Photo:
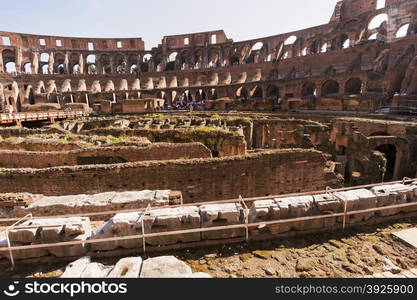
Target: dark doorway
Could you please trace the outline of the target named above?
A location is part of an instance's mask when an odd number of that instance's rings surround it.
[[[386,182],[391,181],[395,179],[394,176],[396,162],[397,152],[395,145],[387,144],[386,145],[382,145],[375,149],[375,150],[384,154],[386,159],[387,159],[387,169],[384,177],[384,181]]]

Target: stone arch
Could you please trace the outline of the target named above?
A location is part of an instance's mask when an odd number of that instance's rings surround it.
[[[317,88],[315,83],[310,81],[303,83],[301,90],[301,96],[305,97],[308,96],[315,96],[316,94]]]
[[[339,93],[339,89],[340,87],[338,82],[334,80],[328,80],[322,84],[322,96],[326,96]]]
[[[64,54],[60,52],[56,52],[58,53],[54,53],[54,64],[53,68],[55,73],[59,74],[63,74],[67,73],[67,70],[65,64],[65,54]]]
[[[362,81],[358,78],[350,78],[345,84],[345,92],[346,94],[357,95],[362,93]]]
[[[243,99],[247,100],[249,97],[249,93],[247,89],[245,88],[247,87],[241,86],[243,87],[239,87],[236,91],[235,94],[237,99]]]
[[[216,89],[213,88],[209,90],[208,93],[208,100],[217,100],[218,98],[218,94]]]
[[[152,54],[148,53],[143,56],[142,61],[140,68],[141,72],[148,72],[152,71],[151,65],[153,60],[153,58]]]
[[[23,68],[22,68],[24,73],[28,74],[32,74],[32,64],[29,62],[27,62],[23,64]]]
[[[369,30],[373,30],[379,28],[384,22],[388,22],[388,16],[386,13],[382,13],[374,16],[369,20],[368,24],[368,28]]]
[[[255,86],[250,92],[250,97],[253,99],[263,99],[263,89],[259,86]]]
[[[408,34],[409,29],[410,25],[408,22],[407,24],[405,24],[399,27],[395,34],[396,38],[401,38],[407,36]]]
[[[127,60],[125,55],[121,53],[117,53],[115,57],[114,58],[114,67],[113,67],[117,74],[123,74],[127,73]]]
[[[172,71],[176,69],[177,59],[179,58],[178,54],[179,53],[175,51],[171,53],[168,56],[167,65],[166,63],[165,71]]]
[[[13,73],[17,72],[16,65],[16,61],[15,52],[8,49],[7,49],[2,52],[3,61],[5,69],[4,71],[8,73]]]
[[[69,55],[69,72],[72,74],[79,69],[79,54],[77,53],[73,53]]]
[[[112,69],[110,57],[108,54],[101,54],[99,60],[99,66],[98,73],[101,74],[110,74],[112,73]]]
[[[195,97],[194,99],[198,102],[204,101],[207,100],[207,96],[205,91],[201,89],[200,89],[196,91]],[[193,95],[189,94],[189,101],[190,101],[194,100],[192,98],[192,96]]]
[[[280,90],[278,86],[273,84],[272,84],[267,87],[267,98],[270,99],[278,99],[280,96]]]
[[[208,56],[208,67],[211,68],[219,67],[220,65],[220,52],[218,48],[211,47],[213,48],[209,49]]]

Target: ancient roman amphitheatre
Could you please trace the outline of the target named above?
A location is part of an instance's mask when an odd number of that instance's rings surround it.
[[[338,2],[328,23],[311,28],[245,41],[233,41],[223,30],[162,37],[162,43],[147,51],[142,38],[98,39],[0,32],[0,123],[0,276],[59,277],[294,277],[416,277],[417,167],[417,0],[344,0]]]

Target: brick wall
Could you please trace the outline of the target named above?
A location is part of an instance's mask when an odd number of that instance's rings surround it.
[[[145,162],[110,165],[62,167],[42,169],[0,169],[0,192],[28,192],[49,195],[61,195],[149,189],[169,189],[182,191],[185,202],[197,202],[219,200],[235,198],[239,196],[248,197],[316,190],[324,189],[329,184],[329,179],[334,177],[325,172],[325,160],[321,152],[312,150],[290,149],[251,154],[240,157],[234,157],[177,161],[155,162]]]
[[[105,164],[157,160],[191,159],[198,158],[211,158],[211,151],[201,143],[170,144],[166,143],[158,143],[143,147],[135,147],[137,146],[128,147],[96,148],[71,151],[47,152],[4,151],[0,151],[0,167],[9,168],[45,168],[59,166],[68,166],[92,164]]]

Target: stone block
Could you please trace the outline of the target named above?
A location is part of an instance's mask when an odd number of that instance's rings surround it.
[[[12,252],[12,253],[14,260],[21,260],[33,258],[43,257],[48,255],[49,254],[47,250],[48,249],[29,249],[25,250],[16,250]],[[0,251],[0,257],[2,257],[10,259],[10,255],[9,251]],[[3,239],[0,239],[0,248],[6,248],[7,246],[7,241],[5,238],[1,238]],[[12,247],[23,246],[28,245],[26,244],[14,242],[10,243]]]
[[[185,207],[171,208],[152,210],[146,213],[144,217],[144,225],[146,233],[151,233],[175,231],[195,229],[199,229],[201,221],[200,220],[199,208],[195,206],[187,206]],[[188,234],[183,234],[167,236],[155,237],[146,238],[146,243],[154,246],[175,244],[180,243],[193,242],[201,240],[201,233],[186,233]]]
[[[107,238],[140,235],[142,234],[142,228],[141,219],[143,215],[143,210],[138,212],[117,214],[111,219],[99,228],[95,234],[93,234],[92,239],[103,239]],[[91,244],[91,249],[94,251],[108,251],[120,248],[130,249],[142,247],[142,239],[131,239],[133,240],[103,242]]]
[[[250,209],[249,214],[249,222],[251,223],[255,223],[273,220],[279,220],[280,218],[280,208],[276,202],[275,200],[260,200],[253,202],[253,203]]]
[[[330,214],[339,213],[344,211],[344,207],[342,202],[336,197],[334,195],[328,194],[318,194],[320,195],[315,195],[313,196],[315,205],[320,214]],[[331,228],[335,227],[337,222],[337,218],[335,217],[328,217],[330,218],[323,219],[324,226],[327,228]]]
[[[108,276],[108,278],[139,278],[142,265],[142,258],[140,257],[132,257],[130,258],[126,258],[119,260]]]
[[[315,215],[315,211],[314,198],[311,196],[299,196],[297,197],[280,198],[276,199],[278,205],[281,209],[283,218],[281,219],[292,219],[310,216]],[[290,223],[282,224],[282,232],[290,231],[292,229],[301,231],[308,229],[323,228],[323,220],[321,219],[319,220],[299,221]]]
[[[369,190],[365,189],[359,189],[355,190],[352,190],[334,193],[336,194],[342,202],[344,212],[345,200],[347,205],[347,211],[363,210],[371,208],[375,208],[377,204],[377,196]],[[372,212],[370,213],[362,213],[350,216],[347,217],[347,223],[355,223],[369,220],[371,218],[376,214]],[[342,218],[337,218],[341,222]]]
[[[91,237],[91,227],[89,218],[56,218],[54,219],[36,219],[27,221],[23,223],[18,227],[13,229],[12,238],[12,245],[30,245],[65,242],[72,241],[84,241]],[[57,257],[74,257],[84,255],[86,251],[86,246],[82,244],[70,246],[50,247],[47,249],[22,250],[16,251],[16,256],[22,258],[31,258],[40,257],[51,254]]]
[[[22,228],[10,230],[9,233],[9,240],[12,242],[26,244],[35,242],[39,227],[33,227],[23,228],[22,224]]]
[[[172,256],[164,256],[162,257],[152,258],[148,259],[143,262],[140,277],[143,278],[183,278],[187,276],[191,276],[193,274],[191,268],[185,263]]]
[[[91,258],[89,257],[83,257],[74,262],[69,264],[66,268],[64,272],[61,276],[61,278],[80,278],[82,274],[86,268],[91,262]]]
[[[98,263],[91,263],[86,266],[80,277],[81,278],[106,278],[112,269],[112,267],[108,267]]]
[[[223,226],[230,225],[244,224],[244,213],[242,205],[238,203],[233,203],[229,204],[212,204],[200,206],[201,226],[202,228],[219,227]],[[241,237],[246,235],[246,231],[245,228],[239,228],[237,229],[229,229],[217,231],[202,232],[202,240],[208,240],[223,239]]]
[[[415,195],[416,191],[416,187],[412,185],[395,184],[393,185],[388,185],[375,187],[370,190],[376,195],[378,199],[377,203],[377,207],[382,207],[396,205],[400,204],[404,204],[408,202],[413,202],[417,201],[417,197]],[[417,207],[411,207],[409,208],[395,209],[391,209],[377,212],[378,215],[383,216],[388,216],[395,215],[403,211],[405,212],[410,211],[416,211]]]

